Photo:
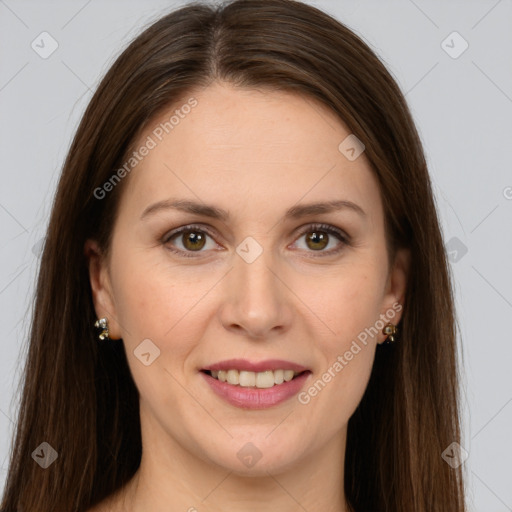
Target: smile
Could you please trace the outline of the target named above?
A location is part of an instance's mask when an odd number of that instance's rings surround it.
[[[257,372],[232,369],[230,370],[204,370],[199,372],[215,395],[232,406],[243,409],[265,409],[277,405],[290,399],[295,396],[301,391],[312,374],[310,370],[298,372],[291,370],[270,370]]]
[[[233,386],[248,387],[253,387],[261,389],[271,388],[292,380],[303,372],[296,372],[292,370],[285,370],[281,369],[258,372],[231,369],[229,370],[222,370],[209,372],[211,376],[221,382],[225,382]]]

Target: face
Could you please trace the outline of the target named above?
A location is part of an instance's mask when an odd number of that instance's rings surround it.
[[[389,321],[398,324],[405,285],[407,254],[399,251],[394,262],[387,261],[384,216],[378,183],[363,152],[357,159],[339,145],[351,133],[332,112],[314,100],[290,93],[235,89],[230,85],[217,83],[188,96],[149,124],[138,143],[141,158],[126,177],[108,258],[102,258],[94,241],[86,243],[96,314],[108,317],[111,338],[123,338],[131,372],[139,392],[144,447],[179,457],[194,457],[206,464],[244,474],[276,473],[327,452],[337,461],[345,439],[347,423],[361,399],[369,379],[377,344],[386,340],[381,328]],[[166,124],[178,108],[171,130]]]

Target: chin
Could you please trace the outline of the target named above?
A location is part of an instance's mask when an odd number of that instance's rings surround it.
[[[278,474],[286,471],[297,465],[299,456],[303,453],[304,447],[299,438],[295,441],[289,437],[285,439],[277,435],[269,434],[272,429],[265,428],[260,434],[249,436],[234,436],[221,453],[217,452],[209,454],[210,461],[240,476],[246,476],[257,477],[261,476],[268,477],[268,474]]]

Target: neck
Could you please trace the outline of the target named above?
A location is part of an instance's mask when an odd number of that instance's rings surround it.
[[[260,465],[259,470],[247,476],[222,467],[193,453],[154,425],[146,425],[142,423],[143,454],[138,471],[119,495],[122,503],[118,510],[134,512],[150,511],[155,512],[167,512],[171,509],[189,512],[205,510],[209,512],[233,512],[241,510],[245,512],[267,512],[270,502],[273,509],[282,512],[295,512],[305,510],[321,510],[325,512],[352,512],[351,508],[346,504],[344,492],[344,471],[343,462],[345,454],[346,429],[332,437],[326,444],[287,467],[264,465],[264,458],[254,468]]]

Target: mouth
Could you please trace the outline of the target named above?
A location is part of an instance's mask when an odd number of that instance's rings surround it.
[[[244,388],[263,389],[267,389],[280,386],[297,378],[305,374],[312,373],[308,370],[300,371],[296,371],[289,369],[279,369],[256,372],[236,369],[230,369],[228,370],[201,370],[202,372],[219,381],[235,387]]]

